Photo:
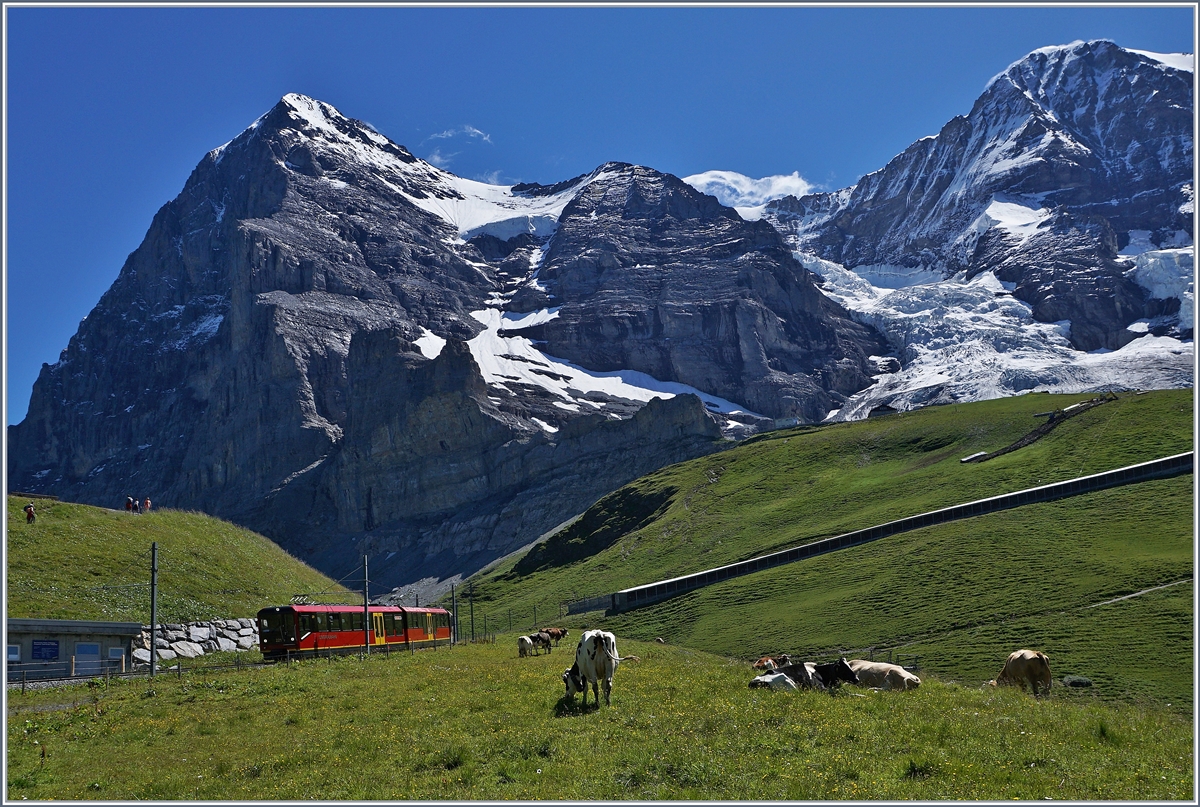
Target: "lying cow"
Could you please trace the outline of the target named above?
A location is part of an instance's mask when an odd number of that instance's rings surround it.
[[[519,657],[525,657],[533,654],[533,644],[532,639],[528,636],[519,636],[517,639]]]
[[[1042,652],[1022,649],[1010,654],[1001,671],[989,684],[993,686],[1000,685],[1017,685],[1024,691],[1027,684],[1035,698],[1041,694],[1050,694],[1052,679],[1048,656]]]
[[[837,661],[822,664],[804,663],[809,670],[810,676],[818,687],[824,689],[831,689],[843,682],[858,684],[859,680],[856,673],[844,657]]]
[[[620,659],[613,634],[602,630],[588,630],[583,633],[577,646],[576,657],[573,666],[564,672],[562,679],[566,688],[566,697],[573,702],[575,693],[583,692],[583,705],[586,706],[587,694],[587,686],[590,681],[593,692],[595,703],[599,704],[598,682],[603,681],[606,705],[611,705],[612,679]]]
[[[794,691],[798,689],[796,682],[786,674],[778,671],[771,671],[756,677],[750,681],[749,688],[769,688],[775,690],[779,690]]]
[[[785,665],[755,678],[749,684],[750,688],[767,687],[774,689],[830,689],[844,681],[856,683],[857,677],[844,658],[836,662],[821,664],[806,662]],[[790,687],[777,676],[783,676],[791,682]]]
[[[760,669],[770,671],[789,664],[791,660],[787,654],[782,654],[776,657],[765,656],[754,662],[752,666],[756,669]]]
[[[899,665],[856,659],[848,662],[849,667],[856,673],[860,685],[877,689],[905,691],[916,689],[921,683],[920,678],[909,672]]]

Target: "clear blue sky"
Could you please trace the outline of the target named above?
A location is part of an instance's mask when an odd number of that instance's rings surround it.
[[[40,365],[53,362],[144,236],[156,210],[175,196],[205,152],[231,139],[289,91],[318,97],[458,175],[504,183],[560,181],[612,160],[638,163],[681,176],[718,168],[757,177],[796,172],[822,189],[839,189],[883,165],[917,138],[935,133],[953,116],[967,113],[989,79],[1033,49],[1084,39],[1108,38],[1125,47],[1162,52],[1194,52],[1192,7],[845,8],[25,8],[8,6],[7,12],[7,145],[6,378],[7,424],[22,421]]]

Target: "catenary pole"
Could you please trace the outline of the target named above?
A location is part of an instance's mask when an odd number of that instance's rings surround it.
[[[369,609],[368,578],[368,556],[364,554],[363,565],[363,591],[364,597],[363,601],[364,617],[364,643],[366,655],[369,655],[371,650],[370,639],[370,633],[371,623]]]
[[[154,678],[157,654],[156,644],[157,640],[157,573],[158,569],[157,558],[157,542],[152,542],[151,557],[151,584],[150,588],[151,600],[150,661],[150,677]]]

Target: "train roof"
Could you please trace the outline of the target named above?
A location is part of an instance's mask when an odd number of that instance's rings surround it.
[[[362,612],[362,605],[328,604],[290,604],[279,606],[270,606],[266,608],[260,609],[260,613],[264,611],[275,611],[290,609],[297,613]],[[370,612],[389,613],[397,613],[401,612],[414,613],[450,613],[447,609],[436,607],[416,607],[381,605],[371,604]]]

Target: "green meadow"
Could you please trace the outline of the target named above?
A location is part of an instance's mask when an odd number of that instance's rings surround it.
[[[611,707],[566,703],[560,676],[572,655],[567,643],[549,655],[517,659],[514,634],[498,642],[364,659],[350,657],[215,674],[201,673],[9,695],[7,799],[187,800],[746,799],[1071,799],[1165,800],[1191,798],[1194,791],[1191,720],[1166,709],[1063,697],[1036,700],[1013,689],[982,689],[932,681],[909,693],[844,688],[836,694],[748,689],[749,664],[682,647],[619,640],[623,661],[616,672]]]

